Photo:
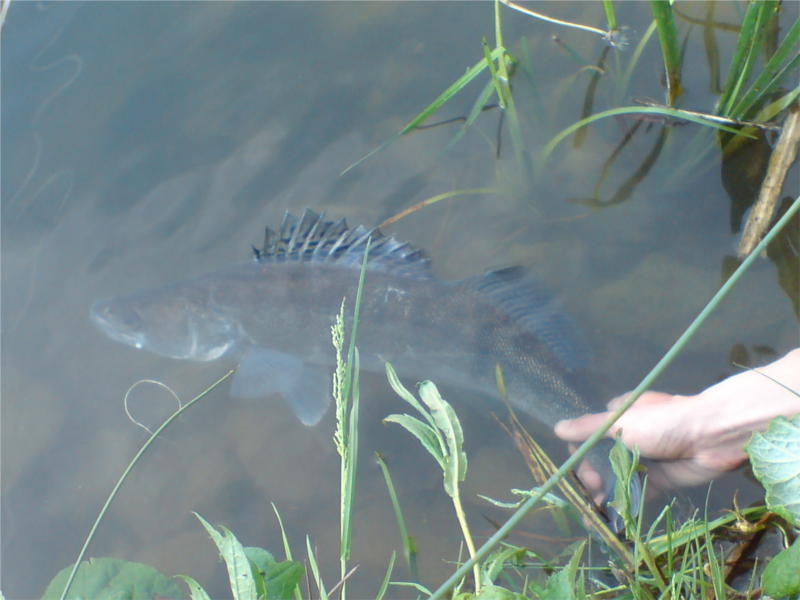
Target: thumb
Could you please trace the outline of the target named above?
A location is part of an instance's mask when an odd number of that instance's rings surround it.
[[[585,440],[590,436],[607,420],[609,413],[604,412],[584,415],[575,419],[559,421],[554,427],[554,431],[557,436],[565,441],[578,442]]]

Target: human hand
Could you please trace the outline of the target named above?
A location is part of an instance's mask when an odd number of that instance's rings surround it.
[[[704,420],[697,397],[674,395],[653,391],[642,394],[635,404],[612,426],[607,435],[614,438],[618,433],[627,447],[637,446],[642,457],[656,460],[648,470],[648,491],[705,483],[740,464],[747,458],[742,448],[750,433],[744,431],[741,437],[733,436],[724,440],[712,440],[704,436]],[[569,442],[582,442],[598,429],[627,398],[627,393],[608,403],[609,412],[590,414],[556,423],[555,434]],[[585,460],[578,469],[578,476],[597,500],[601,499],[603,483],[599,476]]]
[[[789,389],[800,390],[800,348],[769,365],[737,374],[693,396],[674,395],[658,392],[645,392],[636,402],[610,429],[607,435],[614,438],[618,433],[628,447],[638,446],[641,456],[655,460],[648,468],[648,491],[705,483],[738,466],[746,459],[744,445],[754,431],[763,429],[774,416],[800,414],[800,398]],[[556,423],[555,434],[568,442],[580,442],[586,439],[606,421],[612,412],[627,398],[627,394],[610,401],[608,412],[587,415]],[[578,470],[578,475],[597,500],[602,498],[602,480],[585,460]]]

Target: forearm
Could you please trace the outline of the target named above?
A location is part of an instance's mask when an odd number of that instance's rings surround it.
[[[709,388],[693,398],[701,407],[703,439],[720,443],[744,443],[752,431],[764,430],[770,420],[778,416],[791,417],[800,412],[800,362],[800,349],[795,349],[773,363],[735,375]]]

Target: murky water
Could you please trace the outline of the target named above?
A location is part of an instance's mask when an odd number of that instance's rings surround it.
[[[677,171],[699,130],[692,124],[665,130],[658,124],[642,124],[604,175],[603,166],[634,122],[609,119],[559,146],[540,177],[520,195],[520,175],[507,129],[496,158],[498,111],[487,111],[453,151],[441,153],[458,125],[423,130],[398,142],[343,177],[338,173],[397,130],[481,56],[480,38],[493,35],[492,5],[473,3],[139,3],[37,4],[13,3],[3,32],[2,399],[2,588],[7,598],[36,597],[56,571],[72,562],[108,490],[147,435],[128,421],[121,404],[126,391],[137,379],[156,378],[187,400],[227,370],[227,363],[192,364],[162,359],[110,342],[90,325],[87,309],[95,299],[196,275],[242,259],[287,209],[313,208],[371,226],[419,201],[451,190],[492,187],[498,194],[460,196],[424,209],[390,227],[392,233],[429,251],[439,276],[459,279],[494,267],[523,264],[540,274],[584,329],[595,353],[592,375],[598,403],[635,385],[714,293],[737,240],[730,220],[731,202],[713,152],[687,173]],[[190,511],[230,527],[246,544],[281,550],[270,501],[280,509],[296,552],[302,555],[306,532],[314,539],[327,581],[337,581],[338,471],[330,417],[313,431],[302,427],[277,397],[260,402],[232,401],[223,385],[174,425],[134,473],[101,528],[89,554],[146,562],[168,574],[187,573],[201,581],[215,597],[225,596],[225,579],[216,551]],[[378,376],[365,378],[361,470],[357,501],[353,593],[368,596],[375,590],[398,539],[382,477],[369,459],[375,450],[387,456],[419,553],[422,582],[435,586],[458,556],[458,527],[431,459],[403,432],[381,424],[382,416],[404,408]],[[604,44],[591,34],[559,29],[504,10],[506,43],[523,60],[513,82],[525,142],[533,155],[557,132],[580,117],[591,75],[564,45],[596,64]],[[728,361],[732,348],[744,347],[757,363],[764,348],[780,353],[797,344],[797,320],[770,261],[759,262],[660,382],[661,389],[689,393],[734,372]],[[507,489],[531,485],[513,445],[480,403],[451,398],[463,419],[471,463],[464,494],[475,532],[484,537],[504,514],[476,498],[477,493],[508,499]],[[594,111],[629,103],[638,95],[661,99],[660,58],[653,38],[627,89],[603,78],[595,97]],[[687,66],[685,106],[702,110],[713,105],[711,69],[699,59]],[[163,389],[142,386],[130,396],[137,419],[153,424],[173,407]],[[603,23],[601,4],[540,3],[539,10],[585,22]],[[737,488],[746,500],[758,497],[754,485],[736,473],[716,484],[719,509]],[[647,3],[624,3],[619,17],[641,36],[649,20]],[[441,119],[466,115],[485,78],[444,108]],[[702,27],[689,30],[687,55],[705,57]],[[540,536],[555,531],[547,516],[533,516],[526,529]],[[734,34],[714,29],[724,66]],[[631,50],[607,57],[608,73],[626,68]],[[737,5],[718,4],[714,19],[736,23]],[[702,5],[687,4],[685,12],[700,18]],[[399,566],[394,579],[409,577]]]

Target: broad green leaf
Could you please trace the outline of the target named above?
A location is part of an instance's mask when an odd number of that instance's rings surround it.
[[[431,416],[428,412],[409,390],[403,386],[391,364],[387,362],[385,366],[388,380],[393,390],[404,400],[412,406],[422,415],[423,415],[431,426],[435,426]]]
[[[220,526],[221,534],[197,513],[194,513],[217,546],[221,556],[227,567],[233,600],[254,600],[258,598],[256,587],[249,561],[241,544],[230,530]]]
[[[635,523],[634,516],[638,514],[641,497],[633,497],[632,488],[639,489],[638,482],[633,479],[638,476],[636,472],[638,464],[638,451],[635,447],[632,454],[620,437],[618,437],[611,450],[609,458],[615,476],[614,491],[614,499],[610,504],[623,519],[625,530],[629,532],[633,532]]]
[[[415,418],[408,415],[393,414],[384,418],[384,422],[392,422],[400,425],[417,438],[423,446],[436,460],[442,469],[445,469],[445,460],[446,449],[440,435],[437,431],[430,426]]]
[[[463,432],[459,421],[451,406],[441,397],[435,384],[429,381],[425,381],[420,384],[419,392],[421,398],[431,411],[431,415],[437,427],[443,434],[447,444],[447,451],[445,459],[444,482],[446,492],[453,498],[456,492],[459,483],[465,479],[467,467],[467,457],[462,448],[463,444]]]
[[[522,559],[525,555],[526,550],[516,547],[502,547],[488,557],[482,567],[481,572],[482,586],[492,586],[495,580],[502,571],[506,562],[513,558],[515,564],[520,564]]]
[[[538,589],[538,596],[543,600],[575,600],[585,597],[582,587],[582,579],[577,576],[578,565],[585,546],[585,542],[581,542],[578,546],[568,564],[564,567],[549,577],[545,586]]]
[[[299,582],[303,572],[302,564],[289,560],[278,563],[267,550],[256,547],[245,547],[244,551],[250,563],[259,598],[263,597],[269,600],[277,599],[282,600],[291,598],[295,588]]]
[[[184,597],[183,591],[178,583],[164,575],[149,565],[112,558],[102,557],[90,559],[81,563],[67,597],[76,600],[151,600],[155,597],[178,599]],[[54,600],[60,598],[72,568],[71,566],[62,570],[53,578],[42,596],[42,600]]]
[[[176,576],[184,581],[190,590],[191,600],[211,600],[210,596],[207,593],[197,581],[190,577],[185,575],[178,575]]]
[[[477,596],[473,595],[471,596],[477,600],[525,600],[525,598],[522,594],[515,593],[503,587],[492,585],[487,585],[482,588]]]
[[[783,550],[769,561],[762,575],[762,586],[765,594],[773,598],[796,598],[800,593],[800,554],[800,537],[789,547]]]
[[[768,507],[796,524],[800,524],[800,415],[796,415],[792,420],[782,417],[771,420],[767,432],[755,432],[745,448],[751,462],[753,472],[766,491],[766,500]]]

